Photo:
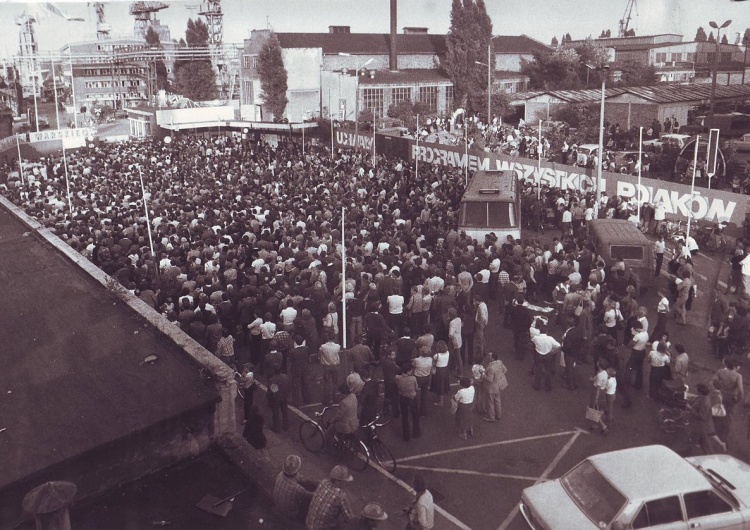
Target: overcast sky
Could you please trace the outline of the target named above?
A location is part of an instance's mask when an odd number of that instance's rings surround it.
[[[350,25],[353,32],[387,32],[389,28],[389,0],[223,0],[225,42],[240,42],[249,35],[249,30],[269,26],[279,32],[323,32],[330,25]],[[574,39],[600,35],[601,29],[610,29],[616,36],[618,21],[623,16],[628,0],[485,0],[493,22],[494,34],[501,35],[525,34],[547,43],[555,36],[569,32]],[[750,26],[750,1],[736,2],[729,0],[638,0],[630,25],[640,35],[658,33],[682,33],[686,40],[692,40],[699,24],[709,31],[708,22],[714,20],[720,24],[727,19],[734,20],[728,29],[730,42],[734,42],[735,34]],[[86,0],[55,3],[65,12],[73,16],[83,17],[86,22],[68,22],[52,14],[38,24],[36,34],[41,50],[59,49],[65,43],[95,36],[96,15]],[[400,0],[398,22],[399,33],[404,26],[427,26],[432,33],[446,33],[449,29],[451,0]],[[18,28],[14,21],[31,3],[0,0],[0,55],[7,57],[17,52]],[[199,6],[200,0],[186,1],[167,1],[170,7],[160,12],[158,18],[170,27],[173,38],[183,37],[190,11],[187,6]],[[112,25],[114,33],[132,35],[133,19],[128,13],[129,1],[110,1],[105,9],[106,21]]]

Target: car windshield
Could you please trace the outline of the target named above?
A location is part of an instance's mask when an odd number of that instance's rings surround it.
[[[561,482],[565,490],[582,512],[595,524],[602,529],[609,526],[628,500],[587,460],[583,462],[562,477]]]

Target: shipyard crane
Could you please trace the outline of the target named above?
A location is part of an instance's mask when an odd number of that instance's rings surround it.
[[[96,30],[97,40],[105,40],[109,38],[111,30],[111,25],[105,22],[105,18],[104,9],[105,5],[104,2],[94,2],[89,4],[94,8],[97,18]]]
[[[208,41],[209,45],[220,47],[223,42],[223,13],[221,7],[221,0],[205,0],[201,5],[199,15],[206,17],[206,22],[208,29]]]
[[[155,1],[135,1],[130,6],[129,13],[135,17],[134,34],[136,38],[145,38],[147,30],[152,20],[152,14],[169,7],[166,3]]]
[[[629,24],[632,17],[632,13],[634,8],[636,9],[636,15],[637,13],[637,0],[628,0],[623,17],[619,20],[618,33],[618,37],[626,37],[629,29]]]

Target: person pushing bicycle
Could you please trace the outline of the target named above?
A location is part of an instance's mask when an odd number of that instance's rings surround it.
[[[333,415],[329,425],[325,433],[325,447],[331,447],[333,439],[336,434],[351,437],[355,435],[359,428],[357,397],[349,388],[345,382],[339,386],[339,390],[344,396],[339,403],[339,406],[333,409]]]

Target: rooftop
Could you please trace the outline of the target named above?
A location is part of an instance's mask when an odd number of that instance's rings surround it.
[[[0,318],[3,322],[3,344],[4,366],[0,373],[0,428],[6,429],[0,437],[0,489],[53,465],[76,458],[98,447],[141,431],[150,426],[216,401],[218,395],[200,376],[198,368],[177,345],[148,323],[116,296],[12,213],[4,199],[0,209],[0,276],[3,280],[3,296],[0,300]],[[156,362],[144,362],[145,358],[154,355]]]
[[[709,482],[693,465],[665,446],[653,445],[633,448],[595,455],[588,459],[607,477],[612,484],[628,498],[647,499],[663,497],[670,494],[708,489]]]

